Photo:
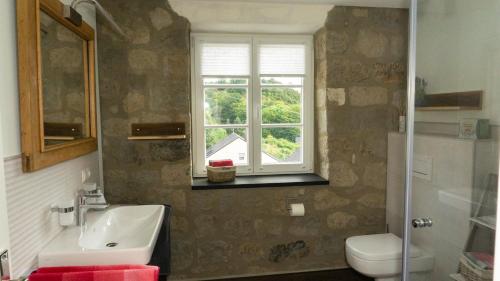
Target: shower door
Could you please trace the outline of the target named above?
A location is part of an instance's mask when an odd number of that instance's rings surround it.
[[[400,229],[404,238],[403,280],[443,281],[448,280],[486,280],[493,275],[494,261],[499,163],[500,113],[500,0],[412,0],[409,67],[408,134],[396,134],[389,136],[389,162],[394,162],[398,155],[406,155],[405,179],[398,179],[407,185],[404,191],[400,193],[405,199],[405,213],[403,225]],[[397,174],[394,165],[389,164],[389,188],[397,188]],[[403,147],[404,153],[397,154],[398,147]]]

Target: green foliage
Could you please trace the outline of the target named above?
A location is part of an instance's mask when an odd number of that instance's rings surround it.
[[[300,103],[301,100],[300,93],[290,88],[264,88],[262,91],[262,117],[263,123],[267,124],[288,123],[286,124],[295,123],[300,123],[301,112]]]
[[[282,138],[276,138],[272,135],[268,135],[264,139],[263,146],[263,150],[270,155],[280,160],[284,160],[296,151],[299,147],[299,145]]]
[[[219,128],[215,129],[207,129],[206,132],[206,148],[207,150],[211,148],[212,146],[226,137],[227,137],[228,134],[227,134],[226,130]]]
[[[246,124],[246,110],[247,106],[246,97],[246,90],[242,88],[219,89],[211,88],[212,89],[207,89],[205,94],[206,98],[205,100],[207,108],[205,109],[206,119],[207,123],[212,125],[217,124]]]
[[[286,124],[301,123],[301,96],[299,92],[289,88],[265,88],[262,92],[262,103],[263,107],[262,114],[262,119],[264,124]],[[263,129],[263,138],[265,139],[270,135],[279,139],[284,139],[294,143],[297,137],[300,136],[300,130],[297,128],[275,128],[271,129]]]
[[[206,123],[211,125],[222,124],[247,124],[247,94],[245,88],[208,88],[205,93],[205,113]],[[292,124],[301,122],[301,93],[292,88],[278,87],[263,87],[262,92],[262,119],[264,124]],[[297,138],[300,137],[300,129],[296,128],[274,128],[270,129],[263,129],[262,133],[263,141],[263,149],[269,154],[278,159],[285,159],[289,156],[298,148],[299,144],[295,143]],[[207,149],[226,137],[233,132],[238,134],[246,139],[246,135],[243,129],[206,129],[206,145]],[[221,79],[214,84],[231,84],[239,82],[235,81]],[[280,84],[276,81],[271,79],[265,83],[272,84]]]

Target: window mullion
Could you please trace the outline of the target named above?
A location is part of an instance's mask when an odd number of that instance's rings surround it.
[[[204,100],[203,86],[202,77],[200,72],[201,66],[201,49],[195,44],[193,49],[195,54],[193,57],[192,65],[194,66],[194,83],[193,87],[195,90],[195,95],[193,103],[194,110],[193,114],[194,118],[194,140],[196,144],[194,148],[194,154],[197,161],[195,163],[195,174],[200,175],[204,173],[205,155],[205,131],[204,127],[205,121],[203,106]]]
[[[260,79],[258,65],[259,65],[258,46],[258,42],[254,39],[252,39],[252,62],[251,66],[252,72],[252,84],[253,110],[252,137],[253,172],[258,173],[262,167],[261,158],[261,131],[260,127],[261,121],[261,104]]]

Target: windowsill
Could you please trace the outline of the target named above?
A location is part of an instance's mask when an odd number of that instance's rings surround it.
[[[219,183],[209,183],[206,177],[200,178],[193,178],[192,190],[201,190],[224,189],[247,188],[258,188],[281,187],[304,186],[311,186],[328,185],[329,181],[315,174],[293,174],[289,175],[265,175],[243,176],[237,176],[235,180],[231,182]]]

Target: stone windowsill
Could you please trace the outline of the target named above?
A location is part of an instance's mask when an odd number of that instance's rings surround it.
[[[290,175],[266,175],[244,176],[238,176],[233,182],[219,183],[209,183],[206,177],[200,178],[193,178],[192,190],[201,190],[224,189],[247,188],[258,188],[281,187],[304,186],[321,186],[328,185],[329,181],[315,174],[292,174]]]

